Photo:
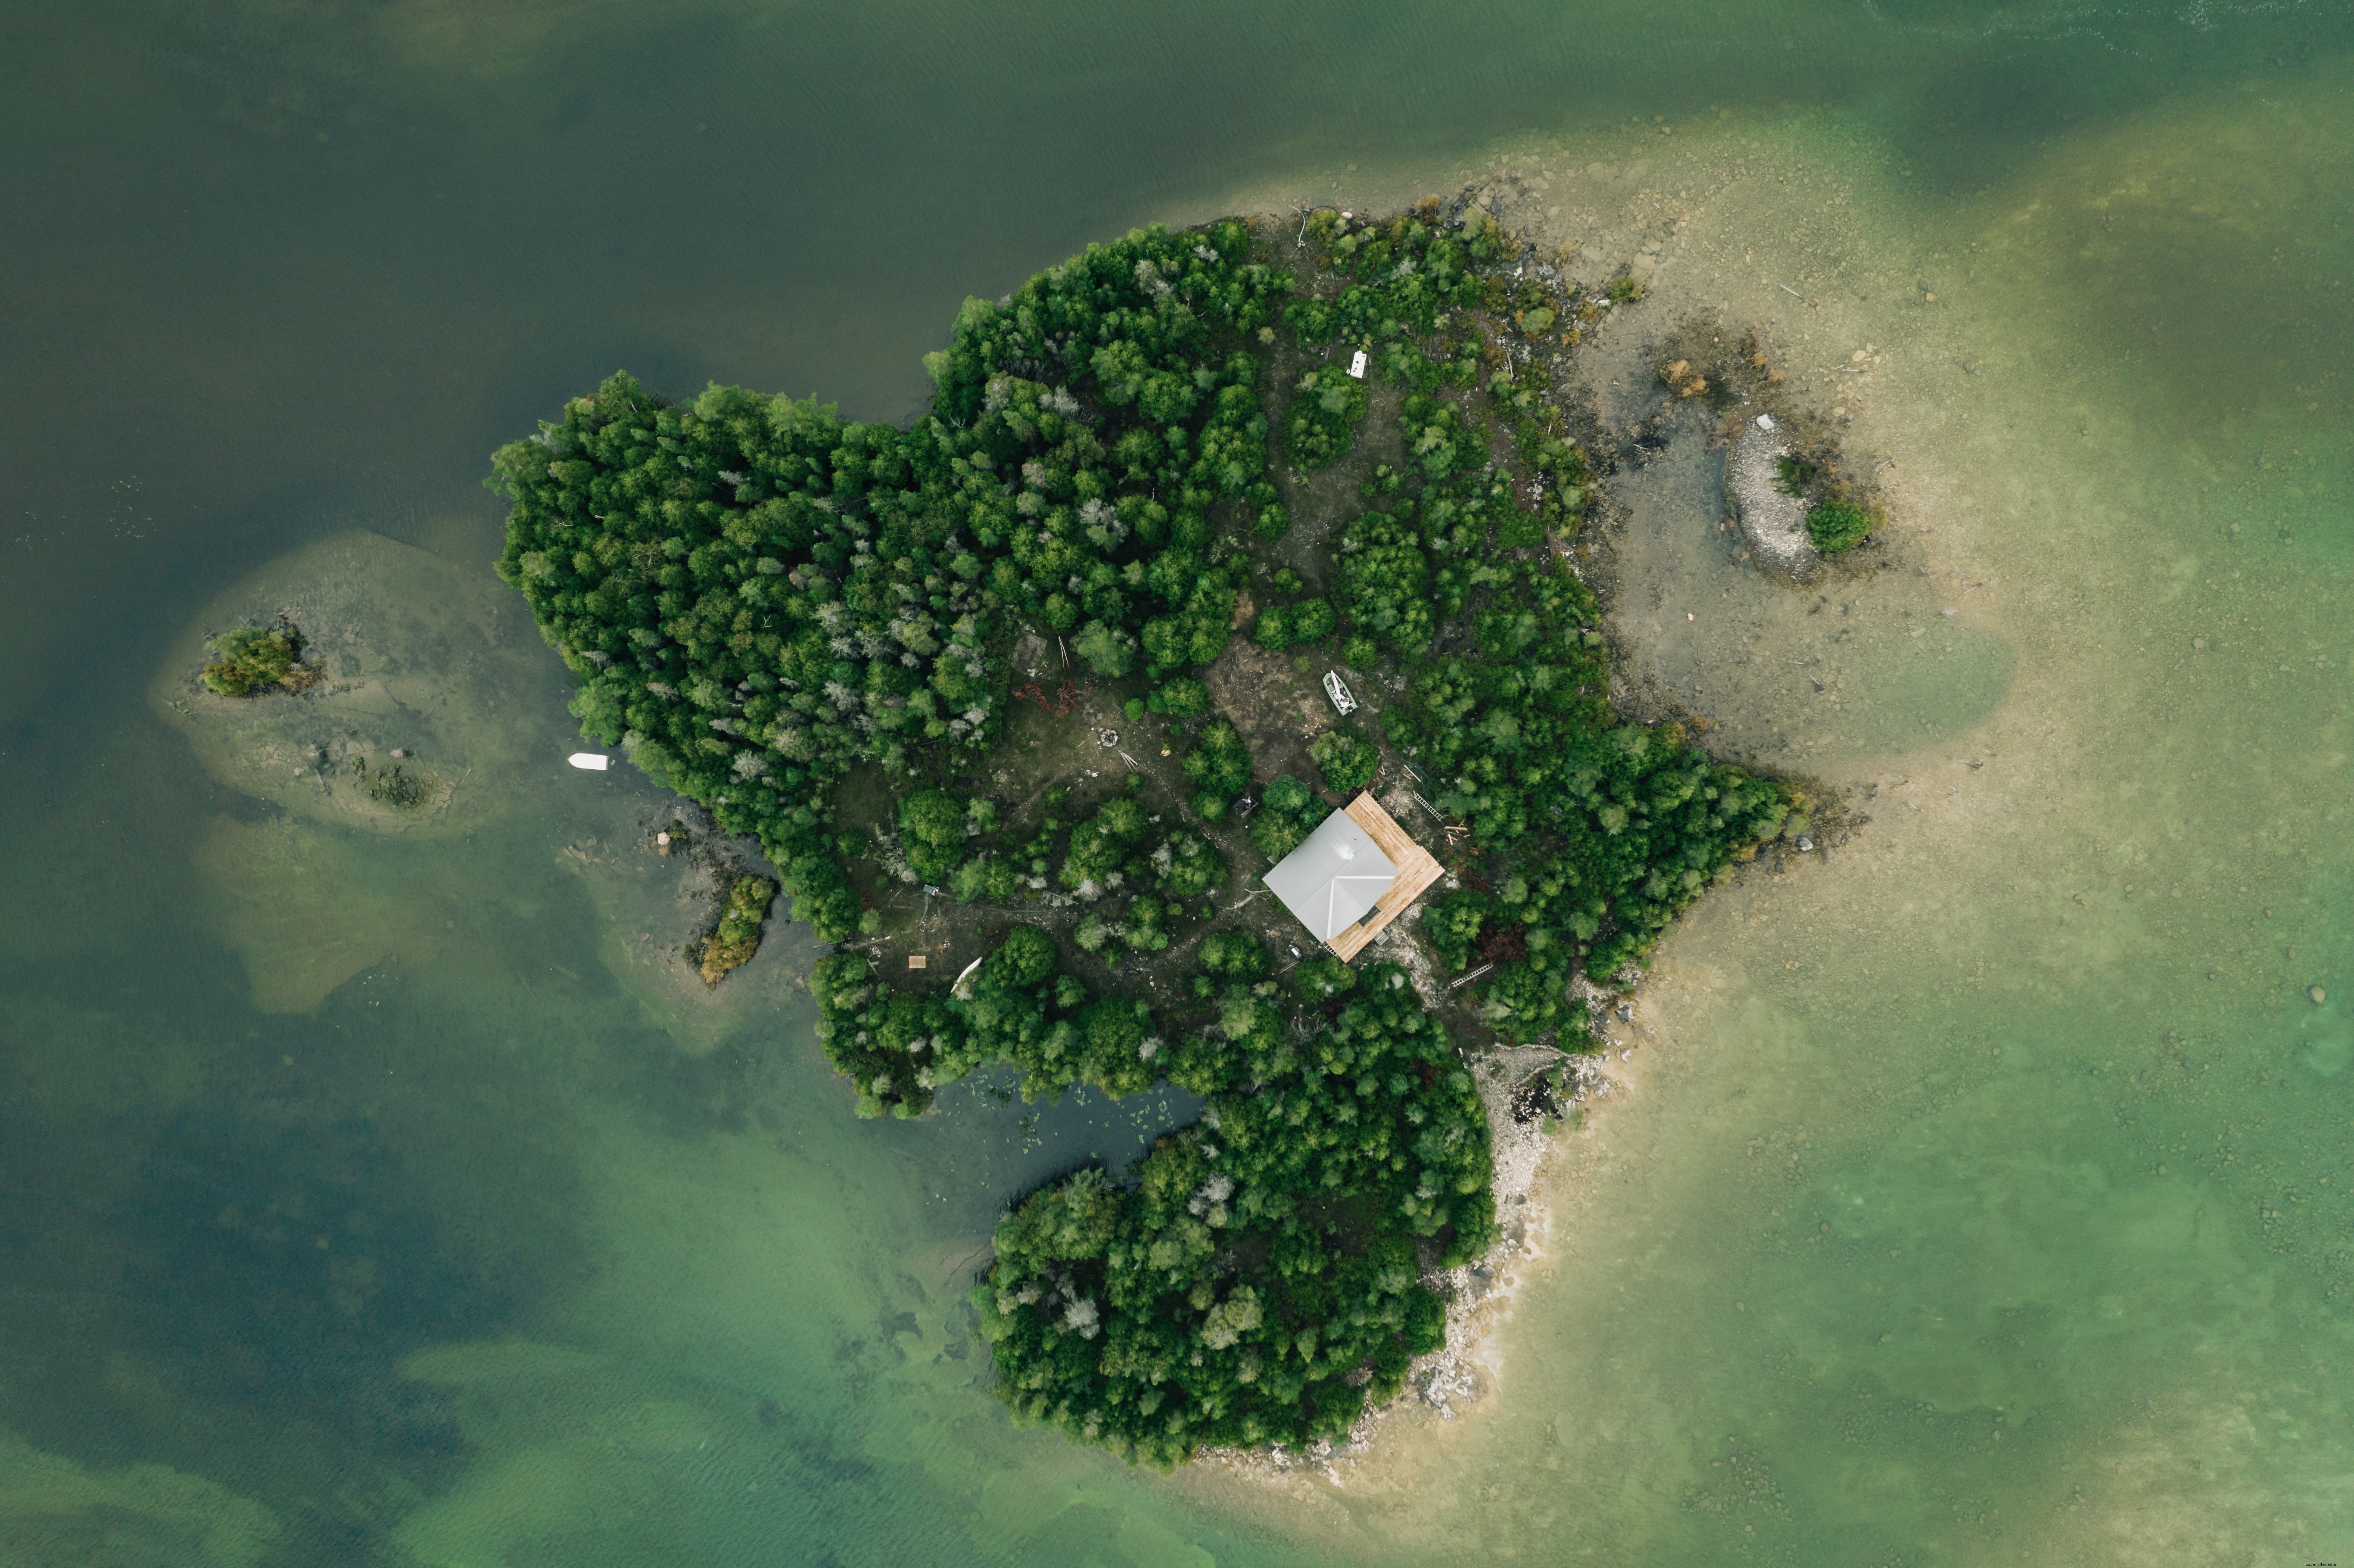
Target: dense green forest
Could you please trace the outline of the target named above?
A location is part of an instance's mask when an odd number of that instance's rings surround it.
[[[1169,1082],[1206,1097],[1206,1114],[1119,1179],[1088,1169],[1034,1192],[1006,1217],[974,1300],[1015,1411],[1153,1463],[1179,1463],[1203,1444],[1298,1443],[1341,1435],[1444,1338],[1445,1303],[1428,1279],[1494,1244],[1488,1121],[1461,1054],[1487,1037],[1585,1044],[1587,1019],[1568,991],[1581,970],[1607,988],[1727,863],[1796,820],[1782,789],[1709,760],[1671,726],[1622,725],[1609,705],[1596,602],[1555,545],[1575,534],[1592,476],[1542,366],[1605,306],[1539,265],[1478,208],[1430,203],[1375,224],[1321,210],[1289,225],[1137,231],[1038,275],[1001,303],[969,301],[929,369],[937,396],[910,429],[845,421],[819,404],[722,387],[672,404],[619,375],[494,461],[513,511],[501,567],[578,677],[581,725],[764,847],[801,918],[838,945],[881,928],[860,879],[917,880],[994,919],[991,956],[960,988],[940,974],[895,987],[856,947],[823,958],[812,976],[826,1050],[868,1114],[920,1115],[944,1084],[1006,1064],[1030,1096],[1085,1084],[1119,1096]],[[1303,525],[1330,565],[1327,589],[1265,606],[1249,633],[1265,649],[1330,651],[1351,666],[1410,672],[1404,698],[1320,737],[1311,760],[1335,793],[1400,769],[1461,832],[1455,891],[1426,904],[1423,928],[1444,965],[1481,974],[1464,1011],[1432,1009],[1397,965],[1310,957],[1280,973],[1258,935],[1225,925],[1212,894],[1237,878],[1230,855],[1279,855],[1327,810],[1296,779],[1265,780],[1247,839],[1219,837],[1254,783],[1250,750],[1197,674],[1225,651],[1253,564]],[[1182,810],[1149,810],[1135,776],[1082,813],[1061,785],[1022,823],[960,781],[993,754],[1013,697],[1010,649],[1024,630],[1064,643],[1182,748]],[[1355,465],[1346,515],[1294,517],[1276,480],[1346,462],[1372,428],[1370,385],[1384,387],[1403,461]],[[849,832],[838,787],[856,773],[897,797],[892,821]]]

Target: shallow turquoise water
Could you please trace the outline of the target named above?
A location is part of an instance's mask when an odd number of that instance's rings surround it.
[[[2343,1377],[2354,1277],[2347,703],[2354,33],[2341,10],[1983,5],[1122,9],[249,3],[115,5],[0,17],[6,543],[0,760],[0,1557],[36,1563],[1429,1561],[2306,1562],[2354,1552]],[[618,362],[674,389],[719,376],[904,416],[952,309],[1129,223],[1311,196],[1376,202],[1502,163],[1546,179],[1530,216],[1596,244],[1677,203],[1691,222],[1659,293],[1775,325],[1827,402],[1866,341],[1888,355],[1854,398],[1924,571],[1858,602],[1849,644],[1763,596],[1734,619],[1622,628],[1677,679],[1707,680],[1742,650],[1844,660],[1826,685],[1755,691],[1762,736],[1874,818],[1828,865],[1724,890],[1664,954],[1620,1101],[1560,1161],[1554,1234],[1493,1344],[1498,1386],[1459,1423],[1406,1422],[1343,1486],[1140,1476],[1008,1423],[982,1387],[959,1293],[1001,1201],[1046,1170],[1130,1146],[1135,1111],[1072,1106],[1036,1128],[977,1091],[921,1126],[861,1126],[819,1058],[781,938],[710,1008],[663,991],[642,952],[672,906],[634,835],[660,804],[631,779],[568,774],[560,673],[524,631],[450,676],[453,709],[494,726],[466,835],[385,837],[302,817],[212,777],[148,687],[193,620],[288,549],[363,527],[481,570],[498,514],[476,486],[488,449]],[[1659,513],[1659,579],[1733,603],[1699,503]]]

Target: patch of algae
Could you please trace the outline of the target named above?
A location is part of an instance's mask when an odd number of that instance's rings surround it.
[[[150,688],[155,709],[186,733],[201,764],[221,782],[313,821],[345,823],[387,832],[463,832],[486,813],[496,797],[476,779],[517,762],[520,737],[500,704],[524,668],[544,662],[540,641],[487,571],[469,571],[440,556],[373,533],[355,530],[281,556],[213,599],[176,639]],[[301,630],[306,659],[325,675],[307,692],[231,698],[214,694],[198,680],[208,635],[225,628],[284,620]],[[425,786],[421,800],[406,807],[372,795],[354,764],[365,762],[370,774],[395,763]]]
[[[27,1568],[56,1568],[101,1563],[132,1568],[146,1565],[218,1565],[234,1568],[259,1563],[280,1531],[279,1520],[268,1508],[205,1478],[152,1463],[114,1468],[96,1467],[37,1448],[14,1434],[0,1429],[0,1562]]]

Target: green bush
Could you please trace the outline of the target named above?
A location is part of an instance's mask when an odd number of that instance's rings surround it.
[[[1164,924],[1172,911],[1161,900],[1144,894],[1133,900],[1118,932],[1121,941],[1132,951],[1140,954],[1164,950],[1172,940]]]
[[[1300,781],[1286,774],[1272,780],[1261,793],[1260,809],[1252,820],[1250,834],[1254,846],[1271,861],[1278,861],[1297,848],[1329,814],[1329,809]]]
[[[1374,510],[1352,522],[1342,533],[1340,566],[1342,599],[1360,635],[1370,633],[1403,653],[1414,654],[1428,642],[1446,607],[1434,599],[1432,561],[1423,546],[1420,533],[1403,517]],[[1468,507],[1449,506],[1441,522],[1460,524],[1464,551],[1470,546],[1471,520]],[[1456,542],[1447,527],[1433,530],[1439,545],[1454,547]]]
[[[1285,416],[1283,433],[1285,453],[1294,466],[1307,471],[1329,465],[1345,454],[1352,441],[1356,425],[1364,418],[1369,404],[1364,385],[1336,366],[1324,366],[1304,375]]]
[[[1124,630],[1099,621],[1091,621],[1072,639],[1071,647],[1097,674],[1114,678],[1126,674],[1133,662],[1138,645],[1135,638]]]
[[[776,884],[764,877],[748,876],[737,879],[732,885],[717,927],[703,946],[698,968],[706,985],[716,985],[728,972],[748,961],[758,947],[762,927],[778,888]]]
[[[1160,711],[1173,718],[1187,719],[1200,716],[1209,712],[1211,705],[1208,692],[1204,683],[1192,677],[1179,677],[1164,683],[1158,692],[1161,704]]]
[[[1256,937],[1245,931],[1224,931],[1204,938],[1201,950],[1202,964],[1209,972],[1233,979],[1256,980],[1268,968],[1268,957],[1265,945]]]
[[[1288,774],[1278,776],[1268,784],[1261,796],[1264,810],[1288,815],[1297,816],[1313,810],[1319,805],[1310,789]]]
[[[1321,599],[1309,599],[1291,605],[1270,607],[1260,614],[1255,632],[1256,640],[1264,647],[1275,651],[1297,644],[1320,641],[1331,634],[1334,626],[1334,613],[1329,602]]]
[[[1859,505],[1841,500],[1829,500],[1808,513],[1806,520],[1808,535],[1817,548],[1827,556],[1851,550],[1867,537],[1874,526],[1872,516]]]
[[[1310,955],[1294,967],[1289,977],[1292,985],[1302,1000],[1313,1004],[1320,1004],[1346,994],[1355,987],[1359,978],[1355,969],[1331,952],[1319,952]]]
[[[1288,302],[1285,311],[1285,319],[1304,344],[1317,347],[1330,342],[1339,324],[1337,316],[1331,308],[1323,302],[1313,299],[1298,299]]]
[[[248,696],[261,688],[278,684],[293,690],[310,683],[302,680],[302,668],[298,663],[303,643],[300,632],[292,627],[268,629],[248,625],[219,635],[213,640],[214,659],[201,670],[201,678],[210,690],[226,696]]]
[[[1247,789],[1252,760],[1247,747],[1231,723],[1220,718],[1205,727],[1193,748],[1183,758],[1182,769],[1197,789],[1193,806],[1206,820],[1220,820],[1234,799]]]
[[[999,854],[983,852],[966,860],[949,876],[948,890],[961,903],[971,903],[980,898],[1000,903],[1013,898],[1020,888],[1019,872],[1014,863]]]
[[[1310,758],[1317,765],[1329,789],[1344,796],[1352,795],[1370,784],[1379,769],[1379,753],[1370,743],[1343,730],[1335,729],[1320,736],[1310,747]]]
[[[1122,866],[1131,847],[1141,838],[1147,828],[1146,812],[1133,796],[1122,795],[1106,803],[1088,821],[1075,829],[1057,880],[1067,888],[1077,889],[1091,882],[1100,886]]]
[[[968,814],[947,791],[936,789],[918,791],[904,798],[899,804],[900,830],[910,838],[930,845],[960,844],[964,839]]]
[[[1157,887],[1163,893],[1179,899],[1199,897],[1225,881],[1225,866],[1204,839],[1188,831],[1172,834],[1152,855]]]
[[[946,791],[935,789],[917,792],[903,799],[898,809],[903,851],[911,867],[928,882],[939,881],[962,857],[966,838],[967,812]]]
[[[1426,902],[1420,914],[1426,931],[1447,968],[1458,973],[1469,968],[1470,945],[1477,939],[1490,910],[1490,898],[1476,889],[1467,887],[1448,896]]]
[[[1254,847],[1271,862],[1279,862],[1305,841],[1312,831],[1312,827],[1285,814],[1263,810],[1253,817],[1249,835]]]

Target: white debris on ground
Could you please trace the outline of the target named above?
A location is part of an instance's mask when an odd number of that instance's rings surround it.
[[[1377,797],[1385,810],[1416,841],[1431,841],[1435,835],[1443,835],[1444,821],[1423,804],[1423,798],[1410,779],[1400,775],[1394,777]]]
[[[1197,1452],[1194,1463],[1216,1463],[1250,1478],[1272,1481],[1318,1475],[1337,1489],[1345,1484],[1336,1464],[1352,1465],[1370,1449],[1370,1442],[1352,1435],[1349,1441],[1340,1446],[1321,1441],[1296,1452],[1278,1443],[1262,1450],[1205,1449]]]
[[[1575,1086],[1564,1097],[1584,1098],[1591,1083],[1606,1094],[1608,1086],[1593,1057],[1565,1054],[1551,1045],[1501,1046],[1469,1059],[1488,1117],[1491,1135],[1492,1186],[1500,1240],[1486,1255],[1466,1266],[1426,1276],[1423,1281],[1449,1300],[1447,1344],[1415,1364],[1403,1398],[1417,1397],[1445,1420],[1455,1420],[1458,1406],[1476,1403],[1493,1383],[1495,1366],[1481,1352],[1487,1340],[1508,1315],[1521,1282],[1520,1267],[1540,1256],[1551,1218],[1538,1196],[1539,1177],[1553,1139],[1548,1118],[1514,1118],[1513,1093],[1535,1075],[1560,1063],[1569,1070]]]
[[[1425,1008],[1435,1011],[1443,1003],[1447,991],[1446,984],[1437,975],[1428,954],[1413,935],[1406,916],[1392,921],[1366,945],[1373,961],[1397,963],[1405,969]]]
[[[1803,499],[1786,493],[1778,485],[1777,460],[1789,455],[1790,447],[1781,435],[1749,425],[1744,427],[1727,462],[1727,485],[1740,524],[1764,564],[1803,577],[1820,559],[1807,533]]]
[[[1593,1025],[1599,1029],[1612,1008],[1617,1004],[1617,993],[1596,985],[1582,971],[1573,977],[1568,989],[1569,1000],[1585,1010]]]

